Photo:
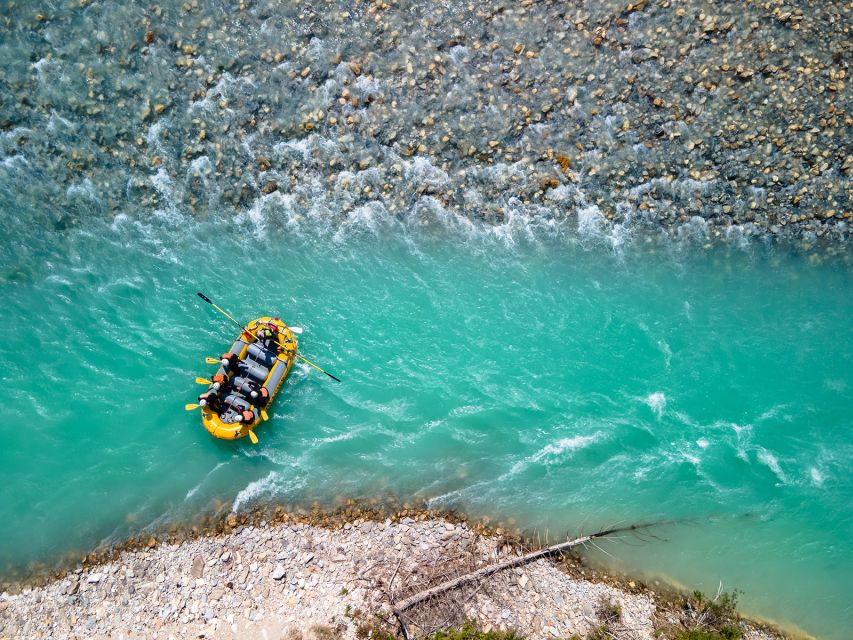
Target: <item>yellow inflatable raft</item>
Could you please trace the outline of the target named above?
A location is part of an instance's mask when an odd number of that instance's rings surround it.
[[[201,411],[203,425],[215,438],[231,440],[247,436],[262,421],[289,372],[296,357],[297,341],[293,333],[279,318],[261,317],[250,322],[234,343],[228,353],[224,354],[211,386],[203,397]]]

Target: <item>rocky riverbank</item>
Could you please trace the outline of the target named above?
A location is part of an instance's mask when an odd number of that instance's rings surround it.
[[[786,237],[809,249],[847,239],[851,228],[849,74],[851,43],[845,3],[823,1],[719,3],[702,0],[462,3],[328,2],[321,9],[264,0],[229,2],[102,3],[85,0],[35,10],[30,3],[13,3],[4,17],[4,45],[0,50],[0,177],[24,223],[64,231],[91,216],[234,213],[258,223],[292,225],[314,218],[333,228],[371,218],[454,225],[471,220],[620,243],[635,232],[707,242],[747,242],[754,236]]]
[[[518,545],[499,530],[486,534],[482,527],[422,513],[376,521],[360,518],[322,526],[284,515],[275,522],[226,526],[227,534],[199,537],[174,544],[151,543],[117,553],[112,560],[75,569],[45,585],[0,595],[0,638],[289,638],[361,638],[396,629],[390,604],[433,584],[443,576],[451,576],[519,553]],[[412,612],[413,631],[473,620],[482,630],[515,630],[534,640],[588,636],[604,626],[623,640],[649,639],[690,622],[697,609],[661,596],[633,581],[611,579],[582,566],[575,560],[539,560],[524,567],[499,573],[457,598],[431,605],[431,611]],[[781,636],[740,621],[744,638],[767,639]]]

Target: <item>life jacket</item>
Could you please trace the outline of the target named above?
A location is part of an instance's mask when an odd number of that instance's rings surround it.
[[[220,397],[212,390],[203,393],[198,396],[198,403],[204,406],[208,406],[212,411],[218,411],[218,407],[220,406]]]
[[[231,373],[237,370],[238,367],[241,362],[239,358],[236,354],[230,353],[226,353],[221,356],[221,360],[226,362],[222,365],[226,372]]]

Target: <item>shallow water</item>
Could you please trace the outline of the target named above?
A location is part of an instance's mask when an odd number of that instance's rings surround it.
[[[843,24],[835,2],[790,13],[692,0],[683,16],[677,5],[614,2],[456,5],[334,3],[323,13],[280,2],[210,3],[6,3],[0,51],[0,378],[4,391],[0,468],[0,549],[0,581],[147,529],[230,505],[241,511],[262,500],[297,505],[387,494],[509,522],[551,538],[619,523],[665,519],[655,537],[609,543],[595,558],[632,573],[667,577],[695,589],[740,588],[745,610],[840,640],[851,626],[853,407],[853,273],[848,245],[849,173],[845,143]],[[191,381],[233,340],[233,328],[194,295],[200,289],[243,320],[270,312],[304,328],[301,351],[345,380],[339,385],[303,366],[294,371],[256,445],[214,441],[182,406],[200,391]],[[789,234],[797,243],[777,245],[766,238]]]

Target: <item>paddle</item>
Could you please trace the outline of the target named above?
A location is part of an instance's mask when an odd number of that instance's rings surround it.
[[[235,324],[239,326],[242,330],[256,339],[258,339],[257,335],[249,330],[230,315],[214,303],[206,296],[200,292],[196,292],[198,296],[228,318]],[[336,381],[341,382],[341,380],[305,358],[297,353],[294,353],[295,356],[303,361],[310,366],[323,373]],[[287,350],[287,347],[276,340],[276,344]]]

